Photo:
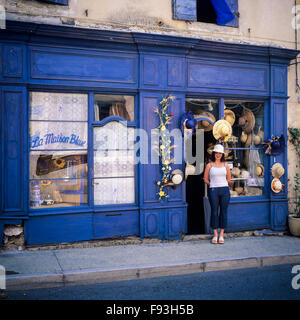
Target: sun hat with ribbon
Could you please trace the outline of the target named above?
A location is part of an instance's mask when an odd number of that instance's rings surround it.
[[[235,114],[232,110],[228,109],[225,109],[224,112],[224,119],[229,122],[231,126],[233,126],[235,121]]]
[[[275,163],[272,167],[271,169],[272,175],[275,178],[279,178],[284,175],[285,171],[285,170],[281,164],[279,163]]]
[[[213,129],[213,125],[216,121],[216,120],[213,114],[209,112],[200,110],[202,111],[197,112],[197,114],[195,114],[195,119],[199,119],[197,120],[198,123],[197,128],[200,129],[204,129],[205,133],[206,131],[210,131]],[[202,119],[200,121],[199,117],[200,118]]]
[[[255,168],[255,174],[259,177],[263,177],[264,175],[264,166],[262,164],[258,164]]]
[[[278,193],[283,190],[283,185],[279,179],[278,178],[274,178],[271,183],[271,188],[274,193]]]
[[[219,120],[214,124],[213,129],[213,135],[216,140],[221,139],[219,138],[224,139],[224,141],[230,137],[232,133],[232,128],[230,124],[227,120],[221,119],[223,120]]]

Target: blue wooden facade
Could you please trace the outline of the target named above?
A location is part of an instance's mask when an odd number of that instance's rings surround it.
[[[163,96],[170,93],[177,97],[170,108],[174,116],[172,127],[179,127],[180,116],[185,112],[185,97],[210,97],[218,99],[240,99],[261,100],[265,101],[265,137],[283,134],[287,139],[287,68],[290,60],[296,58],[297,51],[278,48],[205,41],[200,39],[138,33],[102,31],[7,21],[7,30],[0,31],[1,132],[0,234],[3,230],[3,225],[24,223],[26,243],[30,244],[53,243],[108,238],[118,236],[137,235],[141,237],[157,237],[161,239],[177,239],[187,232],[187,210],[185,181],[175,189],[169,189],[170,198],[162,203],[158,200],[156,183],[160,178],[159,164],[137,164],[136,169],[135,203],[128,205],[94,206],[91,201],[92,191],[91,174],[88,175],[89,201],[88,205],[66,208],[31,210],[29,203],[29,141],[28,108],[30,91],[88,93],[91,108],[94,93],[129,94],[135,96],[136,120],[132,125],[149,131],[157,126],[157,119],[153,110]],[[228,231],[249,230],[264,228],[285,230],[288,210],[287,188],[277,194],[272,193],[270,187],[272,177],[269,173],[274,159],[266,156],[265,165],[265,188],[263,196],[232,198],[229,209]],[[285,175],[281,180],[287,187],[287,151],[275,158],[285,166]],[[176,166],[184,171],[184,164]],[[220,119],[223,112],[220,108]]]

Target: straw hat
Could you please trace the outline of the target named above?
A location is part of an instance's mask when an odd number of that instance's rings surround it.
[[[241,175],[240,173],[241,178],[247,179],[250,178],[250,174],[249,171],[245,170],[241,170]]]
[[[263,177],[264,175],[264,166],[262,164],[258,164],[255,168],[255,174],[259,177]]]
[[[255,117],[252,111],[246,108],[244,108],[243,112],[241,117],[240,117],[238,122],[242,129],[245,133],[249,133],[253,130],[255,123]]]
[[[236,194],[241,194],[244,190],[244,188],[242,187],[236,187],[234,190],[238,193]]]
[[[283,174],[284,176],[285,170],[281,164],[280,163],[276,163],[272,166],[271,170],[272,172],[272,176],[275,178],[280,178]]]
[[[231,174],[236,177],[239,177],[240,175],[240,169],[237,167],[233,167],[231,171]]]
[[[200,118],[206,118],[210,121],[202,120],[198,121],[198,125],[197,128],[200,129],[204,129],[204,131],[211,131],[213,128],[213,124],[212,124],[209,122],[215,123],[216,121],[216,120],[213,114],[209,112],[200,110],[202,111],[200,111],[195,115],[195,119]]]
[[[247,141],[248,135],[244,132],[242,132],[240,139],[242,143],[245,143]]]
[[[223,138],[230,137],[232,133],[232,128],[229,122],[225,120],[219,120],[214,124],[213,129],[213,135],[216,140],[220,139],[218,138]]]
[[[233,126],[235,121],[235,114],[232,110],[226,109],[224,111],[224,119],[229,122],[231,126]]]
[[[278,178],[274,178],[271,183],[271,188],[274,193],[278,193],[283,190],[283,186],[281,182]]]
[[[183,180],[184,176],[183,172],[179,169],[174,169],[176,170],[173,170],[171,174],[172,176],[171,181],[172,179],[172,182],[176,185],[180,184]]]
[[[257,145],[261,144],[263,142],[264,138],[264,132],[260,130],[257,135],[254,136],[254,144]]]

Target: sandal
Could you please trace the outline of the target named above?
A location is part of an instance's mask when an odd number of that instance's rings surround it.
[[[218,238],[217,237],[213,237],[211,243],[213,244],[217,244],[218,242]]]
[[[224,237],[219,237],[219,239],[218,243],[220,244],[224,244]]]

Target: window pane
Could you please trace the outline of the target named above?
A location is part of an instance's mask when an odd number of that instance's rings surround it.
[[[134,96],[114,95],[95,95],[94,102],[94,121],[100,121],[110,116],[119,116],[123,118],[128,121],[134,121]]]
[[[31,149],[44,149],[42,150],[51,149],[60,149],[64,150],[71,149],[87,149],[87,122],[64,122],[30,121],[30,143]]]
[[[30,186],[30,203],[31,207],[36,209],[41,208],[47,208],[64,207],[84,205],[87,204],[87,179],[78,179],[70,180],[66,179],[64,180],[35,180],[31,181]]]
[[[232,177],[235,182],[230,194],[234,197],[239,196],[257,196],[263,194],[264,180],[264,160],[265,156],[261,143],[264,139],[264,102],[233,101],[227,100],[225,103],[225,108],[224,113],[225,119],[233,123],[232,130],[233,128],[232,136],[225,145],[225,148],[233,148],[232,150],[228,149],[228,154],[226,160],[232,167],[231,171]],[[247,150],[243,148],[249,148]]]
[[[135,203],[134,182],[134,178],[113,178],[111,179],[94,179],[94,201],[95,205],[114,204],[131,203]]]
[[[30,154],[30,179],[47,179],[78,178],[87,177],[87,153],[84,151],[77,152],[75,151],[53,151],[31,151]]]
[[[40,92],[30,92],[30,120],[52,120],[75,121],[87,121],[88,98],[86,94],[55,93]]]

